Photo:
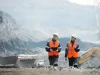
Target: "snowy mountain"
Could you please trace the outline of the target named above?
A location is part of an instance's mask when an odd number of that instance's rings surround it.
[[[24,30],[17,26],[16,22],[14,20],[11,16],[6,13],[2,11],[0,11],[0,54],[3,55],[7,55],[12,54],[16,53],[14,54],[23,53],[31,53],[32,52],[30,49],[30,51],[26,49],[29,49],[30,45],[29,47],[28,41],[33,41],[31,42],[36,41],[38,40],[34,38],[24,31]]]
[[[29,39],[33,40],[32,37],[29,36],[24,30],[17,26],[16,22],[14,20],[11,16],[6,13],[5,13],[2,11],[0,11],[0,16],[1,20],[0,25],[0,40],[7,41],[13,39],[18,39],[26,41],[31,40]],[[34,39],[34,41],[35,41],[35,40]]]

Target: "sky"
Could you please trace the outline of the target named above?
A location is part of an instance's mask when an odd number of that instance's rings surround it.
[[[62,12],[64,12],[63,8],[64,9],[68,6],[66,5],[68,1],[68,0],[0,0],[0,10],[2,10],[6,12],[12,16],[15,20],[18,25],[26,29],[34,31],[35,30],[36,30],[42,34],[43,33],[44,35],[45,33],[47,37],[49,33],[51,36],[53,32],[57,32],[60,33],[61,38],[62,37],[69,36],[73,33],[70,32],[70,28],[68,30],[63,28],[63,31],[60,30],[60,28],[52,28],[52,27],[48,29],[43,26],[40,25],[42,24],[49,21],[50,20],[55,16],[57,16],[57,13],[59,16],[59,11]],[[91,38],[91,40],[93,40],[97,37],[95,37],[95,32],[89,33],[92,31],[87,31],[87,32],[84,30],[82,31],[74,29],[71,29],[72,30],[76,33],[77,33],[78,36],[84,40],[87,40]],[[94,4],[93,0],[69,0],[71,3],[75,3],[81,5],[94,5]],[[85,36],[90,35],[88,38]],[[67,35],[64,34],[67,32]],[[62,14],[61,12],[60,14]],[[92,39],[91,37],[92,35]],[[82,35],[83,34],[85,35]]]
[[[0,9],[6,12],[15,18],[18,24],[22,26],[24,25],[24,27],[28,28],[29,26],[27,25],[33,26],[34,23],[34,28],[39,27],[41,27],[40,24],[43,23],[53,17],[51,16],[55,16],[56,13],[60,13],[58,12],[60,11],[64,12],[63,11],[62,9],[66,9],[67,5],[66,6],[67,2],[67,1],[71,1],[70,2],[79,4],[84,5],[94,5],[93,0],[0,0]],[[22,22],[23,21],[25,22]]]
[[[93,0],[0,0],[0,9],[8,13],[15,18],[19,25],[24,25],[25,28],[25,25],[27,29],[27,25],[31,25],[31,27],[34,23],[34,26],[39,27],[40,27],[40,24],[46,21],[47,20],[48,20],[58,12],[59,13],[59,10],[64,9],[67,7],[67,1],[69,1],[73,3],[76,3],[82,5],[94,5],[94,4]],[[58,11],[56,11],[57,9]],[[49,15],[50,14],[52,15]],[[23,21],[25,22],[22,22]]]
[[[75,3],[82,5],[94,5],[94,0],[69,0],[70,2]]]

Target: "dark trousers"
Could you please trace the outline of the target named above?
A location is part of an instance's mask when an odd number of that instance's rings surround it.
[[[68,58],[69,60],[69,66],[74,66],[72,67],[78,68],[77,59],[78,58],[71,57],[73,58]]]
[[[58,60],[59,56],[49,56],[49,62],[50,66],[58,66]]]

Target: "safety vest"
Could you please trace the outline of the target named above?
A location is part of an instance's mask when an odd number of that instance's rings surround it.
[[[74,43],[73,47],[71,42],[69,42],[68,44],[67,42],[68,50],[68,58],[73,58],[71,57],[77,58],[78,56],[78,52],[75,51],[75,49],[77,46],[77,42],[74,42]]]
[[[58,39],[56,42],[55,40],[55,44],[51,39],[49,42],[49,44],[50,48],[54,47],[52,48],[58,48],[59,44],[59,43]],[[48,56],[59,56],[59,52],[58,52],[54,50],[53,50],[49,52],[48,51]]]

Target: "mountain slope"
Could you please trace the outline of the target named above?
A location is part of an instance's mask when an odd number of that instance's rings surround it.
[[[100,45],[87,42],[84,42],[79,39],[77,39],[78,44],[80,45],[80,49],[82,50],[86,50],[92,47],[97,47],[95,46],[99,47]],[[38,42],[30,43],[30,46],[35,47],[45,48],[46,44],[48,41],[49,40],[45,41],[42,41]],[[65,50],[66,46],[66,43],[70,41],[70,38],[66,37],[67,38],[59,38],[60,44],[61,42],[62,50]]]
[[[3,55],[17,54],[22,53],[29,53],[33,52],[31,51],[26,50],[25,52],[25,49],[30,47],[28,43],[28,41],[36,41],[36,39],[31,36],[24,31],[24,30],[17,26],[16,22],[14,20],[11,16],[6,13],[2,11],[0,11],[0,54]]]

